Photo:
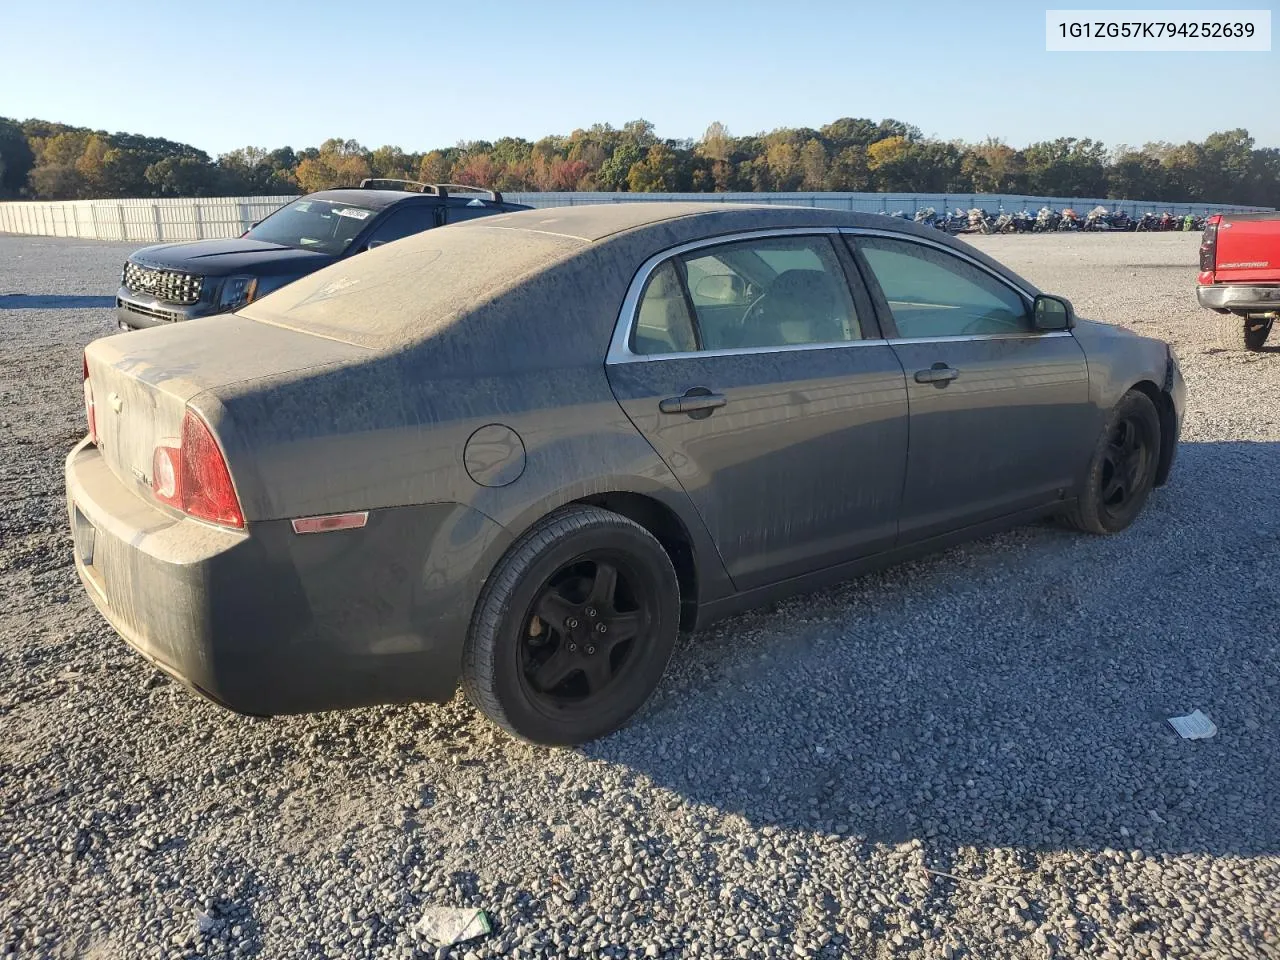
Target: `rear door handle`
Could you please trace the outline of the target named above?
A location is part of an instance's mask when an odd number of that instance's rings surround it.
[[[932,368],[917,371],[914,376],[917,383],[932,383],[943,386],[959,377],[959,371],[942,363],[937,363]]]
[[[684,396],[666,398],[660,401],[659,406],[660,412],[667,414],[678,414],[682,413],[691,415],[700,414],[707,417],[716,409],[727,405],[727,399],[724,395],[710,392],[705,388],[691,388]]]

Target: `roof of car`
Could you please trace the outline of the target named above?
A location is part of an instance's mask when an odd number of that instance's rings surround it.
[[[523,211],[485,219],[484,227],[526,230],[556,234],[589,242],[596,242],[620,233],[667,224],[671,221],[695,218],[697,222],[684,225],[696,233],[701,226],[715,224],[709,234],[739,230],[824,226],[879,227],[906,225],[909,233],[914,225],[900,219],[892,220],[881,215],[801,206],[712,202],[625,201],[609,203],[597,203]]]
[[[801,207],[710,202],[680,203],[644,201],[531,210],[488,216],[411,236],[320,270],[242,308],[242,316],[379,350],[394,350],[411,343],[435,342],[442,369],[453,363],[478,369],[572,363],[573,350],[583,359],[609,339],[627,289],[642,262],[692,241],[722,237],[755,230],[834,228],[867,228],[923,237],[952,248],[1012,278],[1030,292],[1035,289],[973,247],[930,228],[883,215]]]

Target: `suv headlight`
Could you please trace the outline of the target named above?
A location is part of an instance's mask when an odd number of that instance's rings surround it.
[[[225,311],[235,310],[251,302],[257,293],[258,278],[246,276],[234,276],[226,278],[223,282],[219,299],[219,308]]]

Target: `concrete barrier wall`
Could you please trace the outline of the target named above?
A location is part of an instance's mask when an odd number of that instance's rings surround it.
[[[22,234],[150,243],[236,237],[295,196],[253,197],[97,200],[0,203],[0,232]],[[1021,195],[834,193],[543,193],[519,192],[504,195],[510,200],[539,208],[594,203],[677,200],[713,203],[737,202],[796,205],[889,214],[900,210],[913,215],[917,209],[931,207],[939,211],[979,207],[991,212],[1071,207],[1082,214],[1099,205],[1138,216],[1147,212],[1179,215],[1221,212],[1245,212],[1271,209],[1236,205],[1184,204],[1091,198],[1058,198]]]

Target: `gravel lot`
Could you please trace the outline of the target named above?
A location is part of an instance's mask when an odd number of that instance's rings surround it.
[[[61,480],[63,456],[81,435],[80,348],[110,330],[110,299],[127,245],[0,236],[0,957],[435,957],[412,929],[428,903],[490,909],[496,932],[446,955],[460,957],[1280,957],[1280,587],[1280,353],[1222,353],[1193,295],[1195,234],[985,237],[974,242],[1089,315],[1172,340],[1190,388],[1189,416],[1175,474],[1131,531],[1105,540],[1034,526],[740,617],[683,641],[661,690],[634,726],[578,752],[517,745],[489,727],[465,701],[268,721],[238,718],[190,695],[145,666],[97,616],[72,571]],[[1201,707],[1220,727],[1213,740],[1180,741],[1164,720]]]

